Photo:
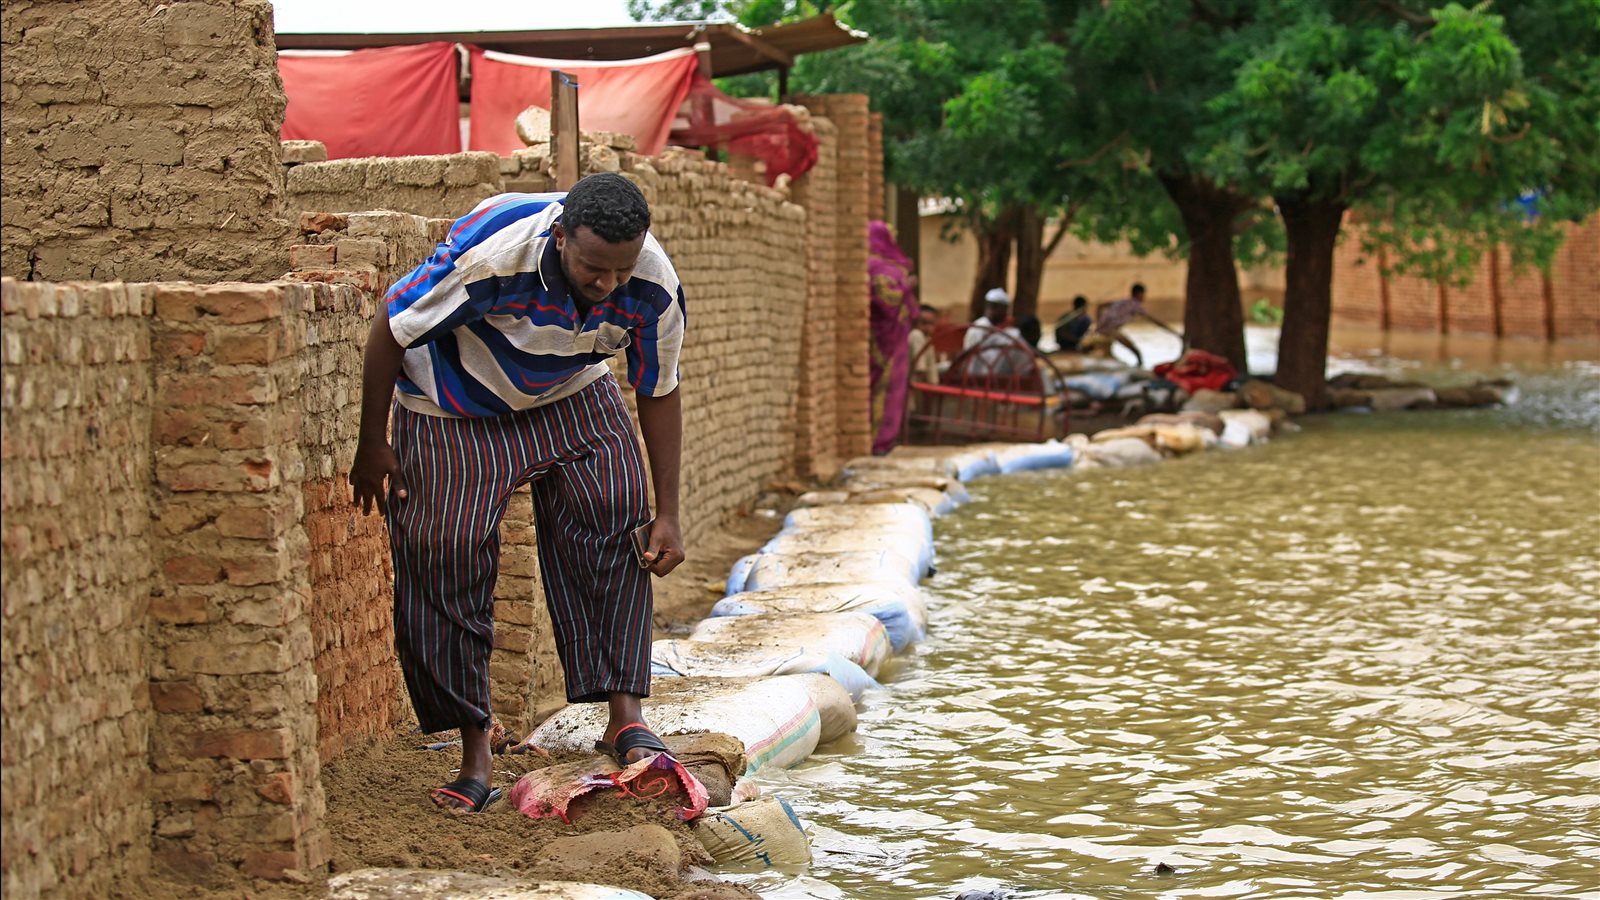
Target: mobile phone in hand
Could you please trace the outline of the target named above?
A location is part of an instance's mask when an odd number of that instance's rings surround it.
[[[630,535],[636,558],[641,568],[649,568],[652,562],[645,557],[649,548],[650,538],[654,522],[653,519],[638,528],[633,530]]]

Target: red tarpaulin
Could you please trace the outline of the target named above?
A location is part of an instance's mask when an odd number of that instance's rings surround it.
[[[560,60],[512,55],[473,47],[472,56],[470,148],[507,155],[526,146],[515,132],[515,117],[531,105],[549,109],[551,98],[551,71],[557,69],[572,75],[578,83],[580,130],[619,132],[634,136],[641,154],[656,155],[664,146],[674,118],[687,95],[698,63],[693,49],[685,48],[640,59],[616,61]]]
[[[282,135],[283,140],[318,140],[326,145],[329,158],[447,154],[461,151],[455,45],[446,41],[418,45],[368,49],[336,54],[287,50],[279,54],[279,67],[288,101]]]
[[[725,95],[708,79],[696,71],[688,100],[673,126],[670,137],[673,144],[694,147],[698,146],[726,148],[730,153],[753,157],[764,163],[766,183],[771,187],[783,173],[795,179],[807,171],[817,162],[818,142],[813,133],[802,128],[795,114],[782,107]]]

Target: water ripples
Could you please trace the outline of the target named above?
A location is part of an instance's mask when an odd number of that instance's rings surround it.
[[[959,890],[1005,886],[1021,897],[1448,897],[1579,896],[1600,886],[1600,562],[1596,507],[1600,452],[1591,415],[1548,415],[1593,386],[1565,371],[1527,389],[1532,411],[1313,417],[1303,433],[1248,452],[1208,454],[1144,470],[1040,473],[975,482],[973,505],[938,524],[941,571],[929,584],[934,635],[899,666],[887,691],[868,697],[859,734],[796,770],[760,776],[816,825],[817,862],[805,876],[756,875],[750,883],[768,897],[953,897]]]

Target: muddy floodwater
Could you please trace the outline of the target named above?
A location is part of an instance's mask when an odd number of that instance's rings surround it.
[[[859,734],[791,771],[763,773],[757,781],[788,798],[815,827],[816,862],[805,875],[755,875],[745,882],[770,898],[950,898],[967,889],[1006,888],[1015,897],[1468,897],[1597,896],[1600,867],[1600,368],[1581,362],[1478,365],[1483,374],[1513,374],[1523,397],[1513,409],[1306,417],[1303,431],[1250,450],[1207,453],[1144,469],[1044,472],[973,482],[973,503],[936,524],[941,571],[927,583],[933,632],[866,701]],[[1358,359],[1345,361],[1443,383],[1469,380],[1464,369]]]

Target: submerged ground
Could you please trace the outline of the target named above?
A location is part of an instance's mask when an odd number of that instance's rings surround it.
[[[1303,432],[1245,452],[1201,454],[1145,469],[1038,473],[975,481],[973,504],[936,525],[942,571],[926,585],[934,606],[931,636],[863,715],[858,738],[791,771],[758,776],[817,824],[819,860],[806,875],[760,875],[747,882],[768,897],[949,897],[964,889],[1005,886],[1021,897],[1313,897],[1576,896],[1600,883],[1600,604],[1600,522],[1600,370],[1583,362],[1511,366],[1525,396],[1512,410],[1306,417]],[[1377,367],[1443,384],[1508,371],[1491,360],[1457,367],[1419,366],[1379,357]]]

